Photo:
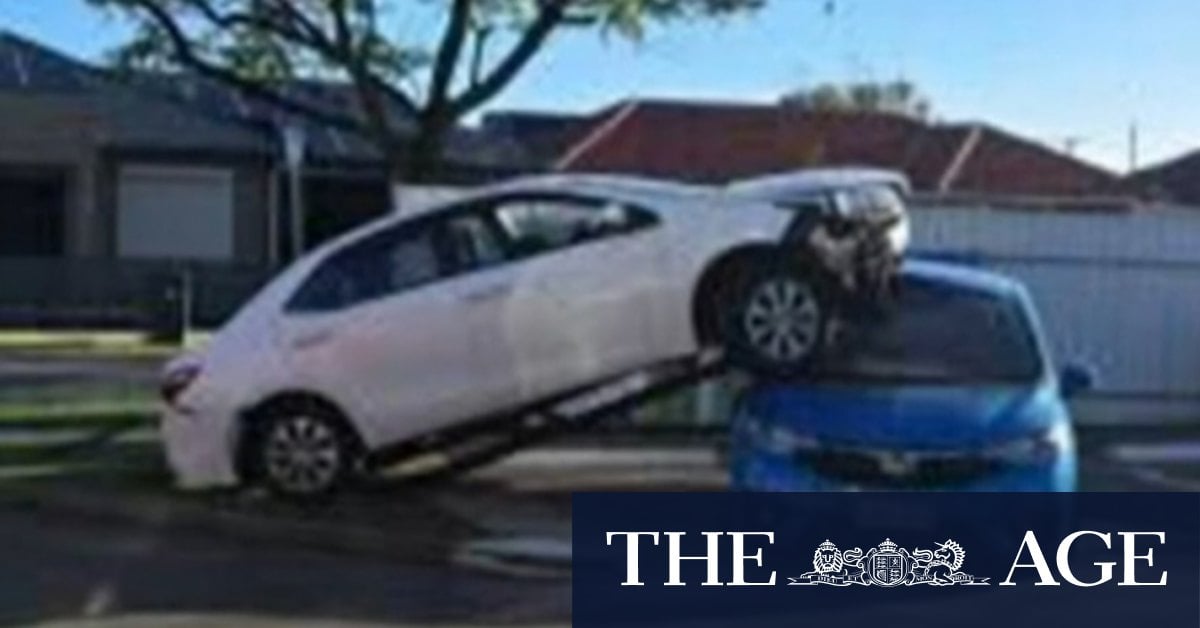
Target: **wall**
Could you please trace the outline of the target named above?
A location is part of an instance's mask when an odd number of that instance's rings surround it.
[[[94,116],[89,115],[89,101],[81,97],[0,93],[0,168],[7,166],[34,166],[60,169],[66,178],[64,241],[67,252],[74,256],[93,256],[101,244],[102,235],[97,232],[95,216],[95,198],[97,159],[96,144],[102,132]]]
[[[914,209],[914,251],[985,266],[1016,277],[1028,285],[1041,311],[1048,336],[1059,362],[1078,361],[1091,365],[1098,375],[1097,390],[1077,403],[1081,420],[1092,422],[1169,421],[1200,420],[1200,326],[1200,210],[1165,208],[1126,213],[993,210],[982,207]]]
[[[393,187],[393,201],[394,209],[402,213],[410,209],[423,207],[433,204],[451,201],[469,191],[471,188],[448,186],[398,184]]]

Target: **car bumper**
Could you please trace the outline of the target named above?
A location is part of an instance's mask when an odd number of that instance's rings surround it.
[[[776,492],[806,492],[896,490],[881,484],[854,484],[821,475],[813,470],[788,458],[753,453],[735,454],[731,458],[731,486],[734,490]],[[968,481],[942,484],[924,484],[918,489],[899,489],[910,490],[988,492],[1073,492],[1077,486],[1076,458],[1073,452],[1064,452],[1055,460],[1039,465],[1006,466]]]
[[[174,477],[176,486],[186,490],[194,490],[234,486],[238,481],[234,460],[236,439],[231,428],[234,423],[231,417],[216,413],[183,412],[178,409],[169,407],[164,409],[161,418],[160,430],[167,460]]]
[[[894,281],[898,273],[909,239],[909,223],[907,215],[899,215],[888,225],[861,225],[860,231],[837,238],[816,237],[818,223],[810,218],[797,218],[784,235],[784,247],[798,257],[798,261],[808,263],[814,256],[831,276],[838,280],[833,284],[845,292],[846,296],[868,303],[889,299]]]

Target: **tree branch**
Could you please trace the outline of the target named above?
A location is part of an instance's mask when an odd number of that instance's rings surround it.
[[[426,106],[426,112],[440,115],[442,109],[448,101],[448,95],[454,72],[458,65],[470,24],[472,0],[454,0],[450,13],[447,26],[434,60]]]
[[[487,76],[471,86],[451,101],[449,108],[455,116],[466,115],[494,97],[512,81],[542,47],[556,27],[562,22],[567,5],[574,0],[545,0],[533,22],[527,27],[521,37],[508,53]]]
[[[365,131],[361,121],[351,116],[338,114],[306,104],[256,82],[245,79],[233,71],[205,60],[197,54],[194,46],[169,11],[153,0],[130,0],[130,6],[141,9],[169,40],[176,60],[182,67],[192,70],[201,76],[221,82],[290,113],[303,116],[331,127],[357,132]]]

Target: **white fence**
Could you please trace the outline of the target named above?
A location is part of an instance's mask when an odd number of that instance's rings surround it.
[[[914,250],[992,268],[1023,280],[1032,292],[1042,314],[1048,336],[1059,361],[1078,361],[1092,365],[1098,376],[1096,391],[1078,402],[1079,419],[1090,422],[1200,421],[1200,210],[1158,209],[1129,213],[1043,212],[961,207],[914,210]]]

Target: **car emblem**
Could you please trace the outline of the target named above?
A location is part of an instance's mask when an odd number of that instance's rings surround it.
[[[911,475],[916,469],[918,465],[918,461],[916,455],[905,452],[878,452],[872,455],[875,457],[881,473],[888,476],[897,477],[901,477]]]

